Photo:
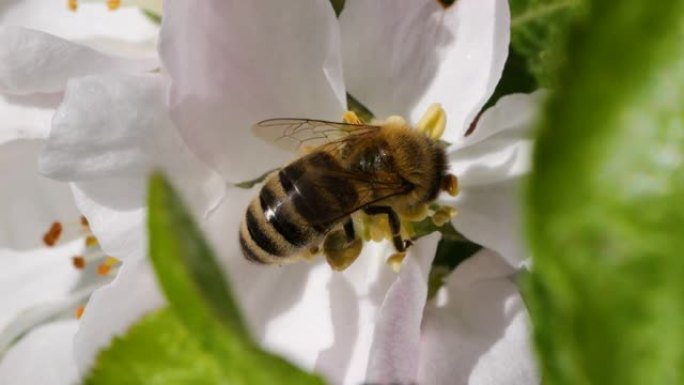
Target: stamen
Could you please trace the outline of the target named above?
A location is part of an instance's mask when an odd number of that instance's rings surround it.
[[[74,314],[76,318],[77,319],[81,319],[82,316],[85,310],[85,305],[80,305],[75,309]]]
[[[442,206],[433,214],[431,218],[434,224],[438,227],[442,226],[451,220],[457,213],[456,209],[452,207],[448,206]]]
[[[401,267],[401,265],[406,256],[406,252],[397,252],[389,257],[386,261],[387,265],[396,273],[398,273]]]
[[[43,241],[47,246],[51,247],[55,245],[59,238],[62,233],[63,228],[61,223],[57,221],[52,223],[50,228],[43,236]]]
[[[363,124],[362,120],[358,117],[356,113],[352,111],[346,111],[343,115],[343,122],[350,124],[360,125]]]
[[[90,235],[86,237],[84,242],[86,247],[94,247],[99,245],[99,243],[96,237],[92,235]]]
[[[121,5],[121,1],[119,0],[107,0],[107,6],[110,11],[112,11],[118,9]]]
[[[83,270],[85,268],[86,264],[86,260],[84,256],[76,256],[72,257],[72,263],[75,268],[79,270]]]
[[[424,133],[431,138],[435,140],[439,139],[445,131],[446,125],[446,113],[440,104],[434,102],[428,109],[416,125],[417,130]]]
[[[76,11],[78,7],[78,3],[77,0],[67,0],[67,6],[70,11],[74,12]]]
[[[114,266],[118,264],[120,262],[117,258],[111,257],[107,257],[104,262],[101,263],[97,268],[97,274],[101,276],[105,276],[109,274]]]
[[[90,228],[89,223],[89,222],[85,216],[81,215],[80,218],[80,222],[82,227],[89,229]]]
[[[449,174],[443,178],[442,183],[442,190],[446,191],[449,195],[454,196],[458,195],[459,189],[459,185],[457,177],[451,174]]]

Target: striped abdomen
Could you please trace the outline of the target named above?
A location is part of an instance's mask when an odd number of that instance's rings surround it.
[[[258,197],[252,200],[240,228],[240,242],[244,256],[251,261],[262,263],[287,263],[304,250],[318,243],[325,234],[346,215],[357,200],[357,194],[352,183],[342,177],[342,170],[338,162],[327,153],[315,152],[297,160],[284,168],[268,177]]]

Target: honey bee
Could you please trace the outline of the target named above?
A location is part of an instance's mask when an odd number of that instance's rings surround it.
[[[411,212],[435,200],[441,190],[450,190],[456,178],[448,174],[445,150],[439,142],[412,127],[402,120],[390,120],[378,125],[360,123],[358,119],[353,123],[341,123],[307,119],[271,119],[257,123],[254,127],[258,136],[273,138],[276,132],[282,133],[277,139],[293,142],[297,146],[317,140],[322,142],[307,153],[268,176],[259,194],[250,203],[240,227],[240,244],[245,258],[256,263],[269,264],[283,264],[298,260],[300,255],[323,244],[329,260],[336,249],[343,255],[347,249],[358,256],[362,243],[356,235],[351,215],[360,211],[370,216],[387,215],[394,247],[400,253],[412,244],[401,236],[399,215]],[[302,140],[296,137],[303,132],[307,133]],[[344,262],[338,269],[344,269],[349,263]]]

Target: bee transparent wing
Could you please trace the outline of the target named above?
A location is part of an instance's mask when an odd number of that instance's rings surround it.
[[[359,134],[365,132],[373,131],[379,128],[378,126],[343,123],[310,119],[288,118],[278,118],[274,119],[270,119],[259,122],[252,126],[252,130],[255,135],[263,140],[273,143],[280,147],[293,152],[300,150],[302,146],[318,147],[324,144],[342,141],[351,135]]]

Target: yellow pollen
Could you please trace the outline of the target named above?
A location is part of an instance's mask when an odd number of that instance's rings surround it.
[[[352,111],[346,111],[343,115],[343,122],[350,124],[360,125],[363,124],[362,120],[358,117],[356,113]]]
[[[78,4],[77,0],[68,0],[67,2],[67,6],[70,11],[76,11],[78,7]]]
[[[84,242],[86,247],[94,247],[98,245],[99,243],[96,237],[91,235],[86,237]]]
[[[54,246],[57,242],[62,232],[63,228],[62,224],[57,221],[52,223],[50,228],[43,236],[43,241],[46,245],[50,247]]]
[[[446,206],[442,206],[433,214],[431,218],[434,224],[438,227],[442,226],[451,220],[457,213],[456,209],[452,207]]]
[[[76,256],[72,257],[72,263],[75,268],[79,270],[81,270],[85,268],[86,264],[86,259],[82,256]]]
[[[438,140],[444,132],[446,127],[446,113],[440,104],[435,103],[430,106],[416,125],[417,130],[424,133],[434,140]]]
[[[107,257],[104,262],[101,263],[97,268],[97,274],[101,276],[105,276],[109,274],[113,266],[119,263],[119,259],[112,257]]]
[[[118,9],[121,5],[121,1],[119,0],[107,0],[107,8],[111,11]]]
[[[85,305],[80,305],[74,310],[74,314],[77,319],[81,319],[82,316],[85,310]]]
[[[388,258],[386,262],[389,267],[396,273],[398,273],[400,269],[402,263],[406,256],[406,252],[399,252],[392,255]]]

